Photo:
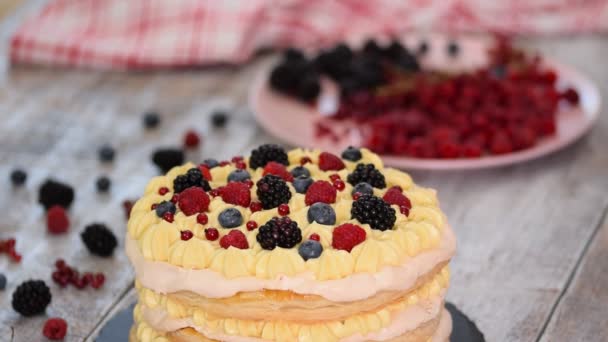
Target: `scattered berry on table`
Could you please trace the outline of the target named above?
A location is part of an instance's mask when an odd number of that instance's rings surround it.
[[[49,318],[45,323],[43,329],[43,335],[47,338],[51,340],[63,340],[67,333],[68,326],[65,320],[60,318]]]
[[[217,229],[215,228],[206,228],[204,231],[206,239],[210,241],[214,241],[218,239],[219,235],[219,233]]]
[[[201,139],[196,131],[192,130],[189,130],[185,133],[184,138],[184,147],[187,148],[195,148],[199,147],[201,140]]]
[[[115,157],[115,150],[109,145],[102,145],[98,151],[98,155],[101,162],[108,163],[113,161]]]
[[[378,170],[377,170],[373,164],[365,164],[359,163],[356,167],[354,171],[348,175],[347,180],[351,185],[355,186],[361,182],[365,182],[374,187],[381,189],[385,188],[386,184],[384,175]]]
[[[362,154],[360,150],[359,149],[352,146],[350,146],[342,152],[341,157],[346,160],[353,161],[351,162],[356,162],[362,159]]]
[[[148,129],[152,129],[158,127],[161,121],[160,115],[155,111],[149,111],[144,113],[143,117],[143,121],[144,127]]]
[[[197,214],[205,211],[209,208],[210,199],[206,192],[202,188],[198,187],[190,187],[181,192],[178,199],[178,205],[181,211],[187,216]]]
[[[122,204],[124,212],[126,219],[129,219],[132,207],[133,207],[133,201],[129,200],[124,200]]]
[[[98,223],[94,223],[87,226],[81,234],[81,238],[87,248],[92,254],[103,257],[110,257],[117,245],[117,240],[113,232],[107,228],[104,224]]]
[[[417,51],[419,55],[426,55],[429,50],[429,45],[427,41],[426,40],[422,40],[419,44],[418,46],[418,50]]]
[[[243,169],[236,169],[229,173],[228,178],[227,177],[228,182],[242,182],[246,180],[251,179],[251,176],[249,172]]]
[[[323,248],[321,244],[317,241],[313,240],[307,240],[301,244],[298,248],[298,252],[302,258],[306,261],[310,259],[314,259],[319,257],[323,253]]]
[[[172,168],[183,164],[185,158],[183,150],[175,148],[161,148],[154,151],[151,158],[153,163],[164,173],[168,172]]]
[[[458,55],[460,51],[460,47],[457,41],[451,40],[452,41],[448,42],[447,49],[447,54],[452,57],[454,57]]]
[[[293,181],[293,175],[286,169],[285,165],[282,164],[277,162],[271,161],[264,166],[263,173],[263,175],[271,174],[280,177],[284,180],[289,182]]]
[[[240,182],[230,182],[225,186],[220,189],[220,195],[223,201],[227,203],[241,206],[248,207],[251,201],[251,194],[249,186],[247,184]]]
[[[246,237],[241,231],[237,230],[231,230],[227,235],[223,236],[220,240],[220,246],[225,249],[227,249],[232,246],[233,247],[241,249],[245,249],[250,248]]]
[[[6,288],[7,282],[7,280],[6,276],[2,273],[0,273],[0,291],[2,291]]]
[[[174,193],[178,194],[190,187],[199,187],[206,191],[210,191],[211,188],[208,182],[204,177],[200,169],[198,168],[192,168],[187,171],[186,175],[185,173],[176,177],[173,182],[174,188]]]
[[[278,207],[278,212],[280,216],[285,216],[289,214],[290,213],[290,209],[288,205],[289,204],[280,204]]]
[[[280,177],[273,175],[265,175],[256,183],[257,187],[256,194],[264,209],[270,209],[275,208],[284,203],[288,203],[291,198],[291,192],[285,181]]]
[[[50,207],[46,214],[47,228],[49,233],[54,234],[59,234],[67,232],[70,224],[69,218],[65,209],[62,206],[57,205]]]
[[[240,226],[243,222],[243,218],[241,213],[238,209],[232,208],[227,208],[221,212],[218,216],[218,220],[220,224],[223,228],[234,228]]]
[[[302,166],[298,166],[294,168],[290,171],[290,172],[294,178],[300,177],[302,176],[306,177],[310,177],[311,176],[310,171],[306,168]]]
[[[190,240],[193,236],[193,235],[192,231],[188,230],[182,230],[184,231],[180,231],[180,236],[181,240],[186,241]]]
[[[204,159],[203,164],[205,165],[210,169],[212,169],[218,166],[219,166],[219,162],[215,159],[208,158],[210,159]]]
[[[351,210],[351,215],[353,219],[355,219],[364,224],[369,224],[371,228],[383,231],[392,229],[396,220],[396,212],[389,204],[379,197],[367,195],[363,195],[353,202]]]
[[[16,169],[12,171],[10,175],[10,179],[13,185],[18,186],[24,185],[27,179],[27,174],[24,170],[18,169]]]
[[[39,193],[38,202],[42,204],[47,210],[54,205],[59,205],[67,209],[69,208],[72,203],[74,199],[74,191],[72,187],[68,185],[52,179],[47,179],[41,186],[39,189]]]
[[[110,189],[111,183],[110,179],[109,178],[105,176],[102,176],[98,178],[96,182],[96,187],[99,192],[106,192]]]
[[[311,205],[318,202],[321,202],[330,204],[335,202],[337,193],[336,189],[329,182],[325,181],[316,181],[309,186],[306,192],[305,197],[305,205]]]
[[[52,298],[50,290],[43,280],[28,280],[19,285],[13,293],[12,298],[12,306],[15,311],[26,317],[28,317],[43,313],[48,305],[50,304]]]
[[[273,161],[285,165],[289,165],[287,154],[283,148],[275,144],[264,144],[253,150],[250,157],[249,162],[251,168],[255,169],[266,166],[267,163]]]
[[[229,118],[227,112],[223,111],[218,110],[218,111],[213,112],[211,116],[211,121],[212,125],[216,128],[220,128],[225,127],[227,123]]]
[[[201,224],[202,225],[206,225],[208,222],[208,218],[207,214],[203,213],[201,213],[197,215],[197,223]]]
[[[336,214],[333,208],[328,204],[322,202],[318,202],[313,204],[308,208],[307,217],[309,223],[316,222],[323,225],[332,225],[336,223]]]
[[[246,223],[246,227],[248,231],[251,231],[257,228],[258,226],[256,221],[251,220]]]
[[[343,250],[351,252],[354,247],[366,240],[366,233],[364,229],[357,225],[348,223],[346,223],[339,226],[335,227],[332,233],[332,246],[334,249]]]
[[[18,263],[21,261],[22,257],[16,250],[15,245],[16,247],[16,241],[14,238],[10,238],[5,240],[0,240],[0,253],[6,253],[12,261]]]
[[[358,193],[362,195],[373,195],[373,187],[369,184],[365,182],[360,182],[354,186],[352,191],[351,194],[353,194]]]
[[[324,171],[334,170],[336,171],[344,169],[345,165],[343,161],[338,157],[330,153],[326,152],[322,152],[319,156],[319,168]]]
[[[272,250],[276,247],[287,248],[291,248],[301,242],[302,238],[301,231],[296,222],[291,220],[289,217],[276,218],[276,217],[259,227],[256,239],[263,249]]]
[[[163,217],[165,213],[169,212],[173,214],[175,214],[176,210],[176,206],[173,202],[169,201],[163,201],[156,205],[155,211],[157,216],[162,218]]]
[[[313,183],[313,179],[309,177],[305,176],[299,176],[294,179],[292,183],[297,193],[299,193],[304,194],[312,183]]]
[[[63,259],[58,259],[55,263],[55,269],[52,274],[52,280],[61,287],[64,288],[70,284],[79,289],[83,289],[89,285],[95,289],[99,289],[103,284],[105,280],[105,276],[101,273],[94,274],[90,272],[85,272],[81,277],[79,272],[74,267],[67,265]]]

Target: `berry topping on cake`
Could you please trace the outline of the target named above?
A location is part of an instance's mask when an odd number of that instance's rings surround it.
[[[298,166],[294,168],[291,171],[292,176],[295,178],[303,176],[304,177],[309,177],[311,176],[310,171],[306,168],[302,166]]]
[[[337,193],[336,189],[329,182],[325,181],[316,181],[310,185],[306,192],[305,199],[306,205],[311,205],[318,202],[321,202],[330,204],[335,202]]]
[[[66,184],[51,179],[47,179],[40,187],[39,192],[38,202],[42,204],[46,210],[55,205],[58,205],[68,209],[73,201],[74,197],[74,191],[72,187]]]
[[[240,249],[245,249],[250,248],[246,237],[241,231],[237,230],[231,230],[227,235],[223,236],[220,240],[220,246],[225,249],[227,249],[231,246]]]
[[[289,165],[287,154],[283,148],[277,145],[273,144],[266,144],[260,146],[252,151],[249,161],[250,167],[253,169],[266,166],[267,163],[273,161],[285,165]]]
[[[197,215],[197,223],[203,225],[207,224],[208,222],[208,218],[207,214],[203,213],[201,213]]]
[[[199,187],[206,191],[210,191],[211,188],[208,182],[203,176],[201,171],[197,168],[191,168],[184,174],[177,176],[174,180],[173,184],[175,193],[180,193],[188,188],[195,186],[195,187]]]
[[[100,160],[100,161],[108,163],[113,161],[115,156],[115,151],[111,146],[107,145],[103,145],[99,150],[98,152],[98,156]]]
[[[175,214],[176,210],[176,208],[175,204],[171,201],[162,201],[162,202],[156,205],[155,211],[157,216],[162,218],[165,214],[165,213],[169,212],[173,214]]]
[[[197,132],[193,130],[189,130],[185,133],[184,138],[184,147],[187,148],[197,148],[200,144],[201,139],[200,138]]]
[[[312,161],[309,157],[305,156],[300,159],[300,165],[304,165],[308,163],[312,163]]]
[[[397,205],[402,213],[407,216],[409,214],[409,210],[412,206],[410,200],[402,193],[402,189],[398,186],[394,186],[387,190],[383,197],[384,201],[392,205]]]
[[[201,172],[202,175],[205,180],[210,181],[212,180],[212,176],[209,167],[203,164],[202,164],[198,166],[198,168]]]
[[[306,193],[309,187],[313,182],[312,178],[305,176],[298,176],[300,177],[296,177],[292,183],[297,193]]]
[[[284,180],[289,182],[293,181],[293,175],[286,169],[285,165],[272,161],[266,164],[263,171],[263,175],[272,174],[280,177]]]
[[[204,231],[206,239],[210,241],[214,241],[218,239],[219,235],[219,233],[217,229],[215,228],[208,228],[204,230]]]
[[[232,208],[227,208],[221,212],[218,216],[218,220],[223,228],[234,228],[240,226],[243,222],[243,218],[241,213],[238,209]]]
[[[180,231],[180,236],[181,240],[186,241],[190,240],[193,236],[193,235],[192,231],[188,230],[182,230],[184,231]]]
[[[26,317],[32,316],[43,313],[48,305],[50,304],[52,298],[50,290],[43,280],[30,280],[24,282],[17,287],[12,296],[12,306],[15,311]]]
[[[43,335],[47,338],[51,340],[62,340],[66,336],[68,327],[66,321],[60,318],[49,318],[45,323],[43,327]]]
[[[357,225],[348,223],[346,223],[339,226],[335,227],[332,233],[332,246],[334,249],[343,250],[350,252],[354,247],[362,242],[366,240],[366,233],[364,229]]]
[[[178,205],[181,211],[187,216],[188,216],[207,211],[208,207],[209,207],[210,199],[206,192],[202,188],[198,187],[190,187],[181,192],[178,198]]]
[[[273,175],[265,175],[256,183],[257,189],[256,193],[264,209],[270,209],[275,208],[284,203],[288,203],[291,198],[291,192],[285,181],[280,177]]]
[[[88,250],[93,254],[103,257],[110,257],[117,245],[117,240],[114,234],[103,224],[99,223],[95,223],[87,226],[81,234],[81,238]]]
[[[369,184],[365,182],[361,182],[357,184],[356,184],[353,189],[351,193],[352,194],[358,193],[362,195],[373,195],[373,187]]]
[[[258,226],[256,221],[251,220],[246,223],[246,227],[248,231],[251,231],[257,228]]]
[[[154,164],[158,166],[161,171],[165,173],[174,167],[180,165],[184,163],[184,153],[181,149],[169,148],[162,148],[155,151],[152,155],[152,160]]]
[[[148,129],[152,129],[157,127],[160,123],[160,116],[157,112],[153,111],[149,111],[145,113],[144,114],[143,119],[144,127]]]
[[[285,216],[289,214],[290,213],[290,209],[288,205],[289,204],[280,204],[278,207],[278,212],[280,216]]]
[[[243,169],[236,169],[229,174],[227,178],[228,182],[243,182],[243,181],[251,179],[251,176],[249,172]]]
[[[310,235],[309,239],[316,241],[320,241],[320,236],[316,233],[314,233]]]
[[[170,223],[172,223],[174,220],[174,214],[170,212],[165,212],[162,217],[163,219],[164,220]]]
[[[263,249],[272,250],[276,247],[291,248],[301,242],[302,238],[301,231],[296,222],[291,220],[289,217],[283,217],[279,218],[275,217],[260,227],[257,234],[256,239]]]
[[[308,210],[307,214],[307,218],[309,223],[316,222],[323,225],[332,225],[336,223],[336,214],[333,208],[328,204],[322,202],[318,202],[311,205]]]
[[[361,182],[365,182],[374,187],[382,189],[386,187],[385,176],[378,170],[377,170],[373,164],[357,164],[356,168],[353,172],[348,175],[347,180],[351,185],[355,186]]]
[[[382,199],[375,196],[363,195],[353,202],[351,210],[351,215],[353,219],[357,219],[360,223],[369,224],[372,229],[384,231],[392,228],[396,220],[396,214],[394,209]]]
[[[99,193],[100,192],[106,192],[110,189],[111,183],[110,179],[109,178],[105,176],[102,176],[98,178],[96,182],[96,187]]]
[[[323,247],[318,241],[312,240],[308,240],[299,245],[298,251],[299,255],[306,261],[309,259],[313,259],[317,258],[321,255],[323,251]]]
[[[230,182],[225,186],[220,189],[220,195],[224,202],[245,207],[248,207],[251,201],[251,195],[249,186],[247,184],[240,182]]]
[[[211,116],[211,120],[213,127],[220,128],[224,127],[226,124],[228,120],[228,114],[224,111],[220,110],[216,110]]]
[[[16,169],[11,172],[10,178],[13,185],[18,186],[24,185],[27,179],[27,173],[24,171],[20,169]]]
[[[67,232],[70,223],[69,218],[67,214],[65,209],[60,206],[56,205],[52,207],[47,211],[47,228],[50,233],[55,234],[59,234]]]
[[[341,180],[337,179],[332,183],[335,188],[339,191],[341,191],[345,189],[345,183]]]
[[[210,169],[212,169],[218,166],[219,166],[219,162],[215,159],[209,158],[210,159],[206,159],[203,161],[203,165],[205,165]]]
[[[160,189],[159,187],[158,194],[162,196],[168,193],[169,192],[169,188],[165,187],[161,187]]]
[[[252,202],[249,207],[252,213],[260,211],[263,209],[262,204],[259,202]]]
[[[326,152],[322,152],[319,156],[319,168],[324,171],[334,170],[336,171],[344,169],[345,165],[343,161],[338,157],[333,154]]]

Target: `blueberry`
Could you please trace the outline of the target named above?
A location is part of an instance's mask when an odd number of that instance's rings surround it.
[[[155,111],[149,111],[145,113],[144,112],[143,121],[145,128],[150,129],[156,128],[160,123],[160,115]]]
[[[26,182],[27,176],[26,172],[20,169],[16,169],[14,170],[13,170],[10,176],[11,181],[13,185],[18,186],[22,185]]]
[[[359,193],[362,195],[373,195],[373,187],[369,184],[365,182],[361,182],[357,184],[356,184],[351,193],[352,194]]]
[[[298,166],[291,170],[291,174],[292,174],[294,178],[301,177],[299,176],[309,177],[311,176],[309,170],[306,168],[302,166]]]
[[[335,224],[336,220],[336,215],[334,209],[330,205],[321,202],[317,202],[310,206],[308,210],[307,217],[309,223],[316,222],[323,225],[331,225]]]
[[[318,242],[314,240],[308,240],[299,245],[298,251],[301,257],[305,260],[318,258],[322,253],[323,249],[322,245]]]
[[[296,177],[292,183],[296,191],[296,192],[301,193],[306,193],[306,192],[308,188],[313,182],[312,178],[308,177],[300,176],[301,177]]]
[[[449,56],[453,57],[457,56],[460,50],[460,48],[457,42],[455,41],[450,41],[447,46],[447,52]]]
[[[225,228],[233,228],[237,227],[241,225],[243,221],[242,215],[241,215],[240,211],[234,208],[229,208],[224,210],[219,214],[218,219],[220,224]]]
[[[6,287],[7,281],[6,276],[2,273],[0,273],[0,290],[4,290]]]
[[[166,212],[170,212],[174,215],[176,211],[176,207],[175,204],[169,201],[163,201],[157,205],[156,209],[156,213],[158,217],[163,217],[163,216]]]
[[[211,121],[213,126],[217,128],[220,128],[225,126],[228,120],[228,115],[223,111],[218,110],[213,113],[211,117]]]
[[[111,182],[109,178],[105,176],[102,176],[97,179],[96,184],[97,190],[100,192],[107,192],[110,188]]]
[[[348,147],[348,148],[343,151],[341,155],[343,159],[355,162],[360,160],[362,158],[362,154],[360,150],[351,146]]]
[[[203,164],[207,165],[211,170],[213,168],[219,166],[219,162],[215,159],[205,159],[203,162]]]
[[[228,175],[228,182],[241,182],[251,178],[251,177],[248,171],[241,169],[237,169],[233,171]]]
[[[99,158],[102,162],[112,162],[114,159],[115,155],[115,151],[111,146],[107,145],[104,145],[98,150]]]

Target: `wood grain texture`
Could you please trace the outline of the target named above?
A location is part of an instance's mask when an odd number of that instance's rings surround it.
[[[44,341],[40,331],[46,316],[29,319],[19,318],[10,307],[10,294],[21,281],[33,277],[45,279],[50,285],[51,266],[56,258],[62,257],[82,270],[104,271],[109,279],[102,290],[60,289],[52,284],[53,301],[46,314],[65,317],[71,325],[67,341],[78,341],[93,337],[102,320],[130,299],[133,276],[121,247],[126,227],[121,205],[123,199],[138,197],[148,179],[159,173],[149,160],[150,153],[159,146],[179,146],[185,129],[194,128],[204,136],[203,148],[189,152],[188,158],[197,162],[207,157],[226,158],[232,155],[246,153],[257,144],[276,140],[264,134],[246,108],[248,87],[255,74],[273,61],[272,57],[258,59],[246,67],[145,73],[101,73],[93,71],[54,70],[47,68],[15,68],[0,75],[0,182],[1,238],[16,236],[25,260],[18,266],[0,255],[0,268],[9,278],[8,289],[0,293],[0,341],[9,340],[14,330],[14,341]],[[604,108],[597,126],[590,135],[570,148],[545,158],[521,165],[491,170],[459,172],[416,172],[412,174],[419,183],[438,188],[440,198],[459,239],[459,251],[452,268],[453,282],[448,298],[473,319],[490,341],[533,341],[538,340],[556,305],[555,315],[547,329],[547,341],[573,341],[602,333],[601,304],[607,301],[588,299],[577,305],[577,299],[590,293],[603,298],[608,279],[594,265],[606,257],[606,227],[597,237],[574,280],[569,281],[608,204],[608,155],[604,152],[608,141],[608,114]],[[608,68],[599,68],[608,52],[608,44],[603,37],[569,38],[560,39],[536,39],[522,42],[579,68],[600,84],[603,97],[607,95]],[[52,238],[46,234],[43,210],[36,202],[38,185],[49,175],[76,186],[76,200],[70,212],[72,226],[69,235]],[[120,238],[120,249],[113,258],[106,260],[90,256],[77,236],[85,225],[95,221],[106,222]],[[141,112],[153,108],[163,114],[163,121],[159,131],[147,132],[142,129]],[[17,165],[27,168],[29,176],[26,188],[13,190],[8,184],[8,173]],[[225,130],[213,130],[209,123],[210,112],[218,108],[228,109],[232,115]],[[117,150],[117,162],[106,167],[97,161],[96,150],[103,143],[111,143]],[[95,192],[94,181],[101,174],[108,174],[113,182],[111,193],[102,197]],[[0,37],[6,39],[15,22],[0,23]]]

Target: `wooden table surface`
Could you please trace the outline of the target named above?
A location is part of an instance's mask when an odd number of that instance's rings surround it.
[[[6,40],[22,16],[35,9],[36,4],[22,7],[0,23],[0,210],[0,238],[15,237],[23,259],[20,264],[11,264],[6,256],[0,256],[0,271],[8,276],[7,290],[0,292],[0,341],[44,341],[40,330],[47,316],[20,318],[10,307],[11,294],[18,284],[32,277],[44,279],[51,287],[54,298],[46,314],[65,318],[69,324],[68,341],[92,340],[104,319],[133,300],[132,286],[133,276],[122,248],[126,224],[121,205],[124,199],[138,197],[148,179],[158,172],[150,161],[150,153],[159,146],[179,146],[185,129],[194,128],[204,135],[203,147],[187,156],[195,162],[208,157],[222,158],[245,153],[261,142],[275,142],[257,126],[246,105],[248,86],[257,72],[272,62],[274,56],[259,58],[245,67],[186,71],[138,73],[110,73],[25,67],[8,68],[6,61]],[[489,341],[608,341],[608,335],[608,146],[608,114],[604,106],[598,124],[588,136],[569,148],[547,157],[521,165],[490,170],[458,172],[413,172],[416,182],[438,188],[442,204],[459,239],[459,249],[452,266],[453,281],[448,297],[476,322]],[[519,42],[579,68],[599,84],[602,95],[606,95],[608,42],[604,36],[537,38]],[[49,176],[75,185],[76,199],[70,212],[71,232],[63,236],[49,236],[46,232],[44,212],[36,202],[38,185]],[[103,271],[108,278],[102,290],[59,289],[50,279],[52,264],[60,257],[82,270]],[[97,221],[106,222],[120,239],[120,249],[112,259],[91,257],[80,241],[79,234],[85,225]],[[162,113],[163,123],[156,132],[144,132],[140,114],[148,109],[155,109]],[[209,124],[209,113],[218,108],[230,110],[231,116],[227,129],[214,131]],[[100,165],[95,151],[105,142],[117,148],[117,160],[110,166]],[[8,174],[15,167],[25,167],[28,173],[27,185],[21,189],[12,189]],[[111,195],[98,195],[95,190],[95,179],[104,173],[113,180]]]

